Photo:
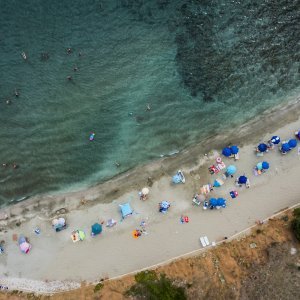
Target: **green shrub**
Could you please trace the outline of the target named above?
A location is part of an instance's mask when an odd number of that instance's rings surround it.
[[[292,220],[291,226],[294,233],[297,239],[300,241],[300,216],[297,217]]]
[[[96,284],[94,288],[94,293],[95,293],[101,290],[103,287],[104,286],[102,282],[101,282],[97,284]]]
[[[295,209],[294,208],[293,214],[296,218],[299,217],[300,217],[300,207]]]
[[[149,300],[185,300],[186,298],[185,292],[184,288],[175,286],[170,279],[169,279],[163,274],[158,275],[153,271],[144,271],[146,272],[141,272],[135,275],[136,284],[131,287],[126,293],[129,296],[134,296]]]

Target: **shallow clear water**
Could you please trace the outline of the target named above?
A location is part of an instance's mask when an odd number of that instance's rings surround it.
[[[243,123],[267,108],[284,101],[299,90],[299,21],[300,15],[298,1],[242,1],[191,1],[143,0],[71,1],[1,1],[0,26],[0,162],[10,164],[5,168],[0,168],[0,205],[25,196],[45,192],[78,188],[104,180],[130,168],[176,150],[180,150],[206,137]],[[88,136],[95,131],[95,140],[91,143]],[[41,52],[49,54],[49,59],[41,59]],[[20,97],[14,97],[15,87],[20,91]],[[21,56],[22,50],[28,55],[26,62]],[[19,165],[18,169],[11,168],[14,161]],[[150,112],[145,108],[148,103],[152,106]],[[122,165],[118,168],[114,165],[116,161]],[[65,50],[72,47],[71,55]],[[67,80],[66,76],[72,76],[72,81]],[[78,66],[78,71],[73,71],[74,66]]]

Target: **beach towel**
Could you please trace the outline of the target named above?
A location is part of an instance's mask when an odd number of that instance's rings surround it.
[[[212,189],[212,185],[210,184],[205,184],[207,185],[203,185],[200,189],[200,193],[205,195],[211,192]]]
[[[217,167],[220,171],[221,170],[225,168],[226,168],[226,166],[224,162],[219,162],[218,164],[217,162]]]

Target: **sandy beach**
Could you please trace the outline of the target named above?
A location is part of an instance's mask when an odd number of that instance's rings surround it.
[[[267,141],[274,135],[279,135],[283,141],[294,137],[294,132],[300,129],[299,111],[300,99],[286,107],[266,112],[256,119],[225,135],[212,137],[206,147],[206,141],[187,150],[175,157],[163,158],[148,165],[139,167],[107,182],[84,191],[63,194],[38,196],[2,210],[2,215],[8,214],[8,219],[0,221],[1,231],[0,239],[5,241],[5,254],[0,255],[0,284],[12,289],[18,288],[50,293],[54,291],[53,284],[48,291],[46,282],[65,282],[65,289],[75,288],[82,281],[94,282],[102,278],[111,278],[148,267],[201,248],[199,236],[207,236],[211,242],[217,242],[231,236],[285,208],[298,204],[300,191],[298,176],[300,169],[300,157],[297,147],[286,155],[282,155],[276,146],[262,157],[257,157],[253,149],[262,141]],[[220,154],[221,148],[229,143],[237,144],[240,148],[240,159],[235,162],[231,159],[222,157],[226,165],[235,164],[237,168],[237,176],[245,174],[249,177],[251,185],[249,189],[235,186],[234,178],[228,178],[223,186],[215,189],[209,196],[227,198],[227,208],[217,210],[205,210],[192,204],[192,196],[199,191],[201,186],[221,176],[222,172],[216,175],[210,175],[208,169]],[[51,228],[51,222],[59,208],[67,208],[67,213],[61,215],[67,219],[68,229],[57,233]],[[117,220],[117,225],[112,228],[105,228],[100,236],[90,237],[91,224],[111,218]],[[16,242],[12,238],[13,234],[28,236],[33,249],[26,255],[21,253]],[[118,204],[129,202],[134,210],[134,215],[122,220]],[[270,168],[265,174],[254,176],[253,167],[261,160],[270,162]],[[182,169],[186,177],[186,184],[171,185],[171,177],[177,169]],[[74,229],[80,229],[86,232],[87,237],[83,242],[72,243],[70,235]],[[140,226],[141,220],[146,222],[146,234],[135,240],[132,236],[132,231]],[[171,207],[166,215],[158,212],[158,203],[164,200],[170,201]],[[138,192],[142,187],[150,185],[149,200],[143,201],[139,199]],[[239,196],[235,199],[231,199],[228,194],[232,190],[238,190]],[[190,221],[186,224],[181,224],[180,215],[188,215]],[[42,232],[38,235],[33,232],[37,226]],[[57,290],[63,290],[61,283],[57,283]],[[20,220],[20,226],[15,225]]]

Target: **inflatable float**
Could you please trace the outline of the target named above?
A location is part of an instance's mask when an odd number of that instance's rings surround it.
[[[93,141],[95,136],[95,133],[91,133],[89,139],[91,141]]]

